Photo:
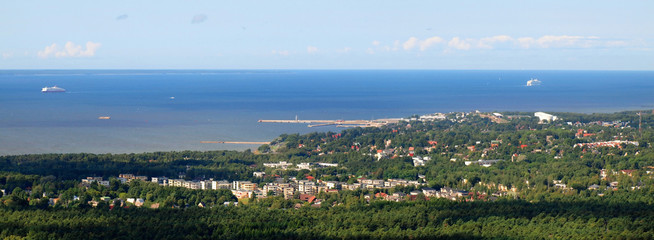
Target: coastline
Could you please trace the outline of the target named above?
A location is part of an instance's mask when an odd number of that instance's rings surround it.
[[[644,71],[465,71],[397,70],[391,71],[357,70],[346,71],[308,70],[261,71],[255,70],[214,71],[106,70],[23,70],[19,71],[0,71],[0,86],[7,91],[0,99],[3,114],[0,118],[0,155],[38,153],[130,153],[159,151],[208,150],[243,150],[257,147],[245,145],[204,146],[198,142],[205,140],[267,142],[284,133],[308,133],[318,131],[341,132],[342,128],[328,127],[308,128],[302,125],[257,124],[258,119],[292,119],[297,115],[302,119],[365,120],[400,117],[437,112],[504,111],[527,111],[601,113],[643,109],[654,106],[654,82],[650,81],[654,72]],[[42,87],[56,84],[67,89],[65,94],[43,94],[39,91]],[[535,87],[525,87],[525,82],[531,77],[538,77],[543,83]],[[111,116],[111,119],[98,120],[98,116]]]

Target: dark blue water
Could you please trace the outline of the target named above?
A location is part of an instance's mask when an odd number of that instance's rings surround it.
[[[187,150],[241,149],[253,146],[209,144],[200,144],[205,140],[228,141],[268,141],[283,133],[303,133],[315,131],[340,130],[335,128],[308,128],[304,125],[284,124],[259,124],[257,119],[294,119],[297,114],[300,119],[371,119],[453,111],[549,111],[604,112],[654,108],[654,72],[648,71],[367,71],[312,71],[298,70],[262,71],[86,70],[72,70],[12,71],[0,71],[0,155],[30,153],[59,152],[84,152],[105,153]],[[41,93],[40,88],[55,85],[68,89],[66,93]],[[534,87],[524,86],[531,77],[542,80],[542,85]],[[99,120],[98,116],[110,116],[111,120]]]

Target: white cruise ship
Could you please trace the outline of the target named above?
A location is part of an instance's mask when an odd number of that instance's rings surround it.
[[[66,90],[62,88],[58,87],[56,85],[52,87],[46,87],[42,88],[42,92],[65,92]]]
[[[541,84],[541,81],[537,79],[532,78],[531,80],[530,78],[529,82],[528,80],[526,86],[537,86]]]

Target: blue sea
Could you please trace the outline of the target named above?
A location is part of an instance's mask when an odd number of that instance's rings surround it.
[[[36,153],[124,153],[162,151],[244,149],[258,147],[251,145],[208,144],[200,141],[269,141],[283,133],[306,133],[316,131],[341,131],[335,127],[309,128],[303,124],[285,124],[257,123],[259,119],[349,119],[375,119],[441,112],[464,111],[532,111],[609,112],[654,108],[654,71],[492,71],[402,70],[147,70],[2,70],[0,76],[0,155]],[[65,89],[66,93],[41,93],[41,88],[56,85]],[[526,87],[526,81],[536,77],[543,83],[539,86]],[[110,120],[99,120],[99,116],[111,116]]]

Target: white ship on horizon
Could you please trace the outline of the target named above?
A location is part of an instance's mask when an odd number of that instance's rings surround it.
[[[537,79],[531,78],[533,79],[528,80],[526,86],[537,86],[541,84],[541,81]]]
[[[46,87],[42,88],[42,92],[63,92],[67,91],[63,88],[59,87],[55,85],[56,86],[50,87]]]

